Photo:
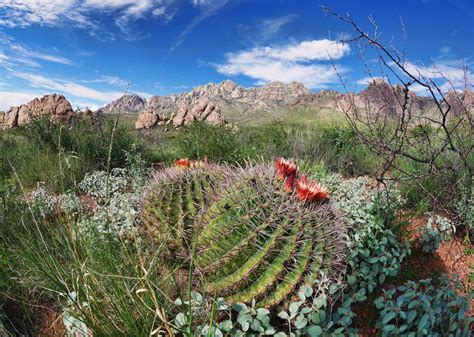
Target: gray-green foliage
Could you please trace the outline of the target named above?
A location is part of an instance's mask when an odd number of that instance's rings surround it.
[[[435,337],[454,336],[470,336],[470,327],[474,321],[468,314],[470,298],[465,298],[459,295],[460,286],[458,282],[443,276],[436,285],[431,279],[422,280],[417,282],[409,281],[395,289],[384,291],[384,295],[376,299],[374,303],[380,311],[376,327],[382,331],[382,336],[431,336]]]
[[[391,229],[387,227],[385,222],[389,221],[395,210],[403,203],[395,186],[390,186],[390,200],[385,190],[378,191],[367,187],[370,183],[368,177],[361,177],[354,179],[345,179],[335,174],[316,174],[317,178],[329,189],[336,206],[343,212],[344,216],[352,227],[352,232],[348,241],[349,245],[349,251],[347,263],[348,268],[346,279],[349,289],[346,293],[350,293],[354,300],[361,301],[366,300],[366,295],[372,292],[376,286],[383,283],[388,276],[396,276],[400,269],[401,263],[410,253],[409,247],[398,239]]]
[[[446,240],[450,235],[455,233],[456,228],[449,219],[440,216],[436,216],[436,220],[431,217],[428,220],[426,227],[424,227],[421,238],[422,250],[424,252],[431,253],[437,250],[440,245],[442,241]]]
[[[396,276],[401,268],[401,263],[410,253],[408,246],[398,240],[392,231],[376,224],[366,226],[360,233],[355,234],[348,258],[348,266],[349,270],[346,279],[349,286],[353,291],[357,293],[358,300],[365,300],[365,296],[370,293],[380,284],[384,283],[387,276]]]
[[[92,214],[83,214],[78,221],[78,226],[81,233],[89,233],[95,235],[117,234],[122,237],[130,236],[131,234],[136,235],[136,226],[135,222],[138,215],[138,211],[144,187],[149,171],[145,166],[145,163],[139,155],[133,155],[129,153],[125,153],[128,166],[126,169],[122,168],[112,169],[108,175],[103,171],[95,171],[86,175],[78,185],[82,191],[92,197],[96,206]]]
[[[230,306],[221,298],[209,303],[200,293],[191,292],[191,300],[185,301],[179,299],[175,302],[181,310],[175,317],[173,326],[176,333],[181,333],[186,336],[274,336],[278,337],[289,336],[337,336],[354,335],[354,331],[350,327],[354,314],[350,309],[351,299],[347,300],[333,312],[333,306],[335,302],[331,299],[335,294],[340,293],[341,285],[332,283],[323,273],[318,282],[312,285],[305,284],[300,287],[293,300],[286,309],[276,312],[269,309],[257,307],[255,299],[250,304],[236,303]],[[192,328],[191,313],[200,313],[207,306],[212,306],[220,319],[216,322],[212,321]]]
[[[474,177],[471,177],[470,181],[464,180],[466,183],[461,184],[460,189],[460,195],[455,205],[455,209],[462,222],[467,226],[470,231],[472,236],[474,229]]]

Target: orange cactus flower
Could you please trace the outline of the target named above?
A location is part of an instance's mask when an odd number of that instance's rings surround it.
[[[305,175],[302,175],[296,182],[296,187],[298,198],[303,201],[321,201],[327,199],[329,196],[327,189],[315,181],[307,179]]]
[[[277,178],[280,180],[285,180],[285,178],[292,176],[294,179],[294,175],[295,177],[297,171],[297,167],[295,163],[282,157],[277,157],[275,161],[277,168]]]
[[[191,167],[191,161],[187,159],[178,159],[180,160],[176,160],[174,163],[175,166],[181,168],[187,168]]]

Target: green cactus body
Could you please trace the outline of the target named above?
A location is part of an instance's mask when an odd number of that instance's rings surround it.
[[[219,192],[216,203],[211,206],[202,218],[202,230],[195,239],[196,244],[199,249],[194,261],[198,274],[203,276],[202,283],[204,291],[222,296],[230,303],[239,302],[249,302],[253,299],[257,300],[259,306],[271,307],[286,301],[298,285],[319,277],[321,269],[325,270],[330,269],[331,278],[339,275],[338,260],[333,258],[335,250],[339,258],[345,247],[343,236],[345,228],[329,204],[301,203],[294,195],[283,190],[282,183],[274,178],[275,174],[272,165],[259,165],[251,168],[241,173],[241,177]]]
[[[165,245],[171,256],[187,256],[196,230],[196,221],[205,208],[209,206],[215,195],[215,191],[225,179],[228,173],[227,168],[213,165],[209,167],[192,169],[169,168],[157,173],[152,180],[143,200],[141,224],[143,229],[156,244]]]
[[[298,233],[301,229],[301,226],[295,226],[290,235],[287,239],[283,248],[274,260],[267,266],[265,268],[262,274],[248,287],[228,297],[227,300],[229,303],[238,302],[248,302],[255,298],[261,297],[272,285],[285,270],[285,263],[290,260],[294,251],[295,251],[297,245]]]
[[[168,258],[164,259],[168,264],[184,266],[192,262],[195,285],[210,294],[224,297],[229,303],[257,301],[258,306],[271,307],[286,302],[292,298],[294,290],[301,284],[311,284],[319,278],[322,270],[331,278],[340,277],[340,265],[345,251],[345,225],[335,213],[329,203],[322,204],[301,202],[294,194],[285,191],[282,182],[275,179],[275,169],[271,163],[230,170],[225,167],[212,165],[197,169],[166,169],[154,178],[145,196],[142,208],[142,226],[155,243],[166,245]]]

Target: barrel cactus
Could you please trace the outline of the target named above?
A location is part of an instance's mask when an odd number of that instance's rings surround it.
[[[327,194],[321,186],[312,184],[304,177],[297,180],[295,170],[289,170],[286,174],[269,163],[240,170],[236,177],[220,191],[216,200],[206,211],[200,220],[200,229],[195,239],[195,250],[194,263],[197,274],[201,276],[201,286],[205,292],[222,296],[229,302],[249,302],[255,299],[258,306],[271,307],[288,300],[296,287],[304,283],[310,284],[319,278],[321,270],[331,277],[337,277],[342,270],[342,262],[346,245],[344,241],[345,233],[345,224],[326,200]]]
[[[298,178],[297,167],[293,162],[279,159],[276,166],[270,163],[232,169],[215,165],[200,165],[196,167],[184,161],[174,168],[168,168],[156,174],[147,190],[142,207],[142,224],[144,229],[157,244],[164,245],[166,254],[164,262],[169,265],[191,268],[195,285],[207,293],[224,297],[229,303],[257,301],[258,306],[271,307],[289,300],[297,287],[302,284],[312,284],[320,278],[322,272],[331,278],[339,277],[343,269],[343,260],[346,246],[345,239],[345,223],[333,208],[328,199],[328,193],[323,186],[302,176]]]
[[[164,245],[164,251],[168,256],[167,262],[179,262],[189,255],[192,239],[198,229],[196,225],[202,213],[213,201],[216,195],[216,191],[231,173],[227,167],[218,165],[200,163],[193,165],[188,161],[182,160],[176,162],[175,166],[156,172],[152,178],[146,191],[141,208],[141,222],[142,230],[158,245]]]

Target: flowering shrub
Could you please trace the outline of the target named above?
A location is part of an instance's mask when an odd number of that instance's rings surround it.
[[[103,198],[107,197],[107,193],[112,196],[118,193],[123,193],[125,189],[129,184],[129,177],[127,176],[128,170],[121,168],[115,168],[110,171],[109,177],[106,171],[95,171],[91,173],[87,173],[83,180],[77,186],[85,193],[89,194],[94,197],[99,198]]]
[[[43,182],[39,182],[36,189],[32,190],[28,195],[27,198],[40,213],[42,216],[53,213],[56,210],[69,214],[74,213],[78,213],[81,209],[82,205],[79,199],[75,194],[71,192],[67,192],[63,194],[59,195],[53,194],[46,190]]]

